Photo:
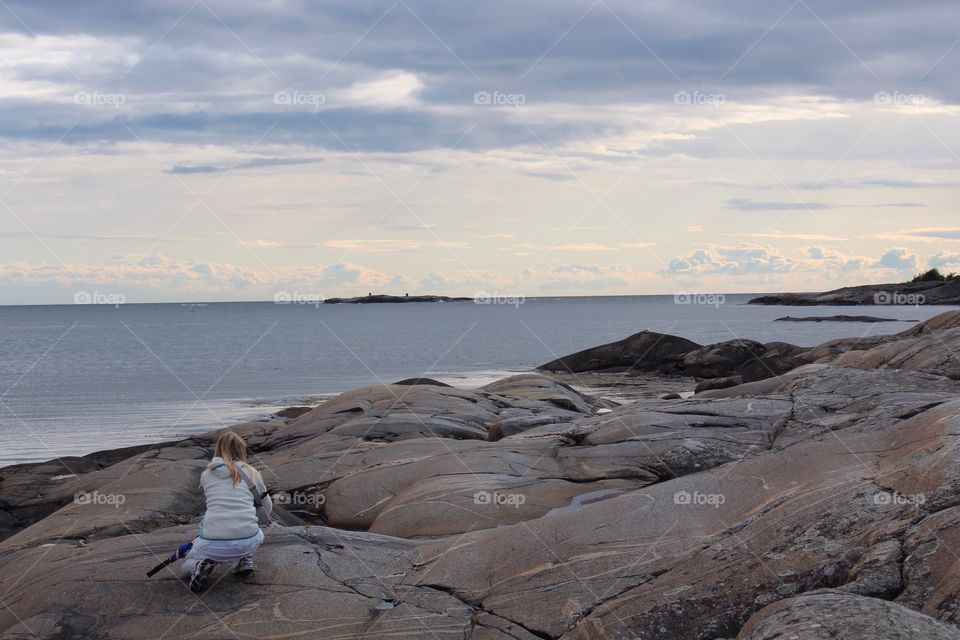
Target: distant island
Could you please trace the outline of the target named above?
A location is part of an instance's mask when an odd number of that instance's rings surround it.
[[[748,304],[806,306],[827,305],[846,306],[869,305],[960,305],[960,277],[955,274],[943,275],[936,268],[916,276],[911,282],[895,284],[881,284],[846,287],[822,293],[790,293],[766,295],[750,300]]]
[[[384,294],[368,294],[367,296],[347,298],[329,298],[324,301],[325,304],[359,304],[382,303],[398,303],[431,302],[470,301],[474,299],[470,297],[453,297],[433,295],[424,295],[412,296],[408,295],[400,296]]]
[[[778,322],[812,322],[816,323],[825,322],[856,322],[871,323],[894,322],[920,322],[917,320],[901,320],[894,318],[887,318],[859,315],[855,316],[845,315],[836,315],[832,316],[822,316],[800,317],[787,316],[775,319]]]

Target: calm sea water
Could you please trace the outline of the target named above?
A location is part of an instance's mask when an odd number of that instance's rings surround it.
[[[355,305],[313,305],[261,303],[219,303],[196,307],[173,304],[0,307],[0,466],[150,442],[200,432],[368,384],[425,375],[467,387],[530,368],[564,354],[617,339],[645,329],[675,334],[703,343],[742,338],[813,345],[832,338],[902,331],[910,324],[780,323],[772,320],[785,315],[826,315],[863,312],[848,309],[741,306],[750,296],[729,295],[722,306],[675,304],[672,296],[530,298],[523,304],[426,303]],[[922,321],[948,308],[876,307],[865,314]]]

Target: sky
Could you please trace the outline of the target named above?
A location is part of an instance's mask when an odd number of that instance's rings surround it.
[[[732,0],[728,2],[657,0],[353,0],[346,2],[195,0],[0,0],[0,304],[70,304],[79,296],[122,296],[126,302],[260,300],[386,293],[538,296],[813,291],[866,282],[899,282],[928,267],[960,271],[960,121],[960,3],[920,0]]]

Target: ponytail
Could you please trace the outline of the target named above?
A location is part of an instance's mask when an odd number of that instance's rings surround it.
[[[229,471],[234,487],[240,482],[241,478],[239,464],[247,462],[246,447],[244,441],[236,434],[230,431],[227,431],[219,437],[216,443],[214,451],[214,456],[222,458]]]

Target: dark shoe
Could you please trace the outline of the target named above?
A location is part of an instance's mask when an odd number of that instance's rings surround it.
[[[238,561],[233,571],[234,575],[241,577],[245,577],[254,574],[254,565],[252,556],[245,556]]]
[[[208,559],[204,559],[197,563],[193,571],[190,582],[190,590],[198,593],[203,591],[207,588],[210,576],[215,565],[213,561]]]

